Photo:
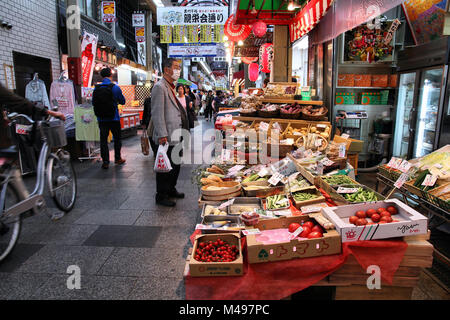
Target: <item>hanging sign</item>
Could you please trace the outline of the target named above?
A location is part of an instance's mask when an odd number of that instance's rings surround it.
[[[145,27],[136,27],[135,30],[135,34],[136,42],[144,42],[146,40],[145,37]]]
[[[172,28],[171,26],[163,25],[165,26],[160,26],[160,43],[172,43]]]
[[[81,49],[82,53],[81,54],[82,76],[82,87],[90,87],[91,85],[93,73],[96,50],[98,39],[98,37],[93,34],[85,33],[82,40]]]
[[[200,42],[203,43],[211,43],[212,41],[212,29],[211,25],[201,25],[200,28]]]
[[[186,27],[187,37],[188,43],[197,43],[199,42],[198,31],[198,26],[194,25],[189,25]]]
[[[101,5],[102,11],[102,21],[105,22],[109,23],[117,21],[116,20],[116,12],[115,1],[102,1],[102,7]]]
[[[401,23],[399,19],[395,19],[392,23],[388,31],[386,37],[385,35],[384,43],[385,45],[389,45],[391,42],[394,34],[396,30],[397,30]]]
[[[137,45],[137,52],[138,64],[140,64],[146,66],[146,43],[145,41],[143,42],[138,42]]]
[[[157,7],[157,25],[199,25],[206,24],[204,25],[224,24],[228,17],[228,6],[212,7],[202,7],[204,6],[194,7],[189,6],[187,7]]]
[[[168,57],[174,58],[179,57],[199,57],[216,56],[217,52],[217,48],[215,44],[200,44],[199,43],[195,44],[186,45],[180,44],[170,44],[168,50]]]
[[[173,26],[173,43],[185,43],[184,34],[185,34],[184,29],[185,31],[185,26],[177,25],[178,26]]]
[[[144,27],[145,25],[145,14],[139,13],[134,13],[136,14],[132,14],[132,26],[135,27]]]
[[[220,43],[224,42],[224,38],[223,40],[224,34],[224,25],[221,25],[217,24],[215,25],[214,26],[214,42],[219,43]]]

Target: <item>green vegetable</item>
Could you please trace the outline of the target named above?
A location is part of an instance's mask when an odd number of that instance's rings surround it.
[[[260,178],[258,174],[255,174],[251,175],[242,181],[244,183],[252,182],[258,180]]]
[[[358,191],[354,193],[350,193],[344,194],[344,197],[347,201],[352,202],[367,202],[376,201],[378,200],[376,195],[374,191],[365,190],[362,188],[358,188]]]
[[[274,210],[282,208],[285,208],[289,205],[276,203],[284,199],[287,199],[286,196],[282,195],[274,195],[276,196],[271,196],[267,197],[266,202],[268,211],[269,210]]]
[[[344,175],[335,175],[331,176],[326,176],[322,177],[328,184],[333,185],[339,185],[352,184],[354,183],[348,176]]]
[[[318,195],[312,193],[302,192],[297,192],[292,194],[296,202],[306,201],[309,200],[314,199],[318,197]]]

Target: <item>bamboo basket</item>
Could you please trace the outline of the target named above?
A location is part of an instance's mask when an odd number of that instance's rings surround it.
[[[312,121],[320,121],[327,117],[328,109],[329,108],[323,107],[324,108],[324,112],[322,114],[316,115],[309,115],[305,113],[306,111],[304,108],[302,111],[302,119]]]
[[[287,113],[282,110],[280,110],[280,118],[285,119],[290,119],[295,120],[300,119],[302,115],[302,111],[296,112],[298,113]]]
[[[264,118],[277,118],[279,116],[280,112],[280,110],[278,109],[274,111],[268,111],[258,110],[258,116]]]
[[[241,186],[239,182],[233,181],[227,181],[225,182],[209,184],[208,186],[204,186],[201,188],[201,192],[203,196],[221,196],[230,194],[235,193],[241,190]],[[211,186],[220,187],[224,187],[224,189],[220,190],[208,190],[207,188]]]

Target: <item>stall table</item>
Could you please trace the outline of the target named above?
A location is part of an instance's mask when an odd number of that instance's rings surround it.
[[[140,124],[139,114],[137,113],[131,113],[129,114],[125,113],[120,116],[120,121],[122,133],[122,137],[126,137],[134,135],[136,135],[138,127]]]

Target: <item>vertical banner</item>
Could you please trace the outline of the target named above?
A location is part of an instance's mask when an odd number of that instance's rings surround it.
[[[137,53],[138,63],[144,66],[146,66],[146,43],[145,41],[143,42],[138,42],[137,45]]]
[[[133,14],[132,15],[132,26],[135,27],[145,27],[145,14],[139,13],[135,13]]]
[[[102,21],[105,22],[109,23],[117,21],[116,20],[116,10],[115,1],[102,1],[102,7],[101,5],[102,11]]]
[[[145,27],[135,27],[135,34],[136,42],[145,42]]]
[[[220,43],[224,42],[223,38],[224,34],[224,25],[216,25],[218,24],[214,25],[214,42]]]
[[[173,26],[173,43],[185,43],[185,26],[183,25],[175,25],[177,26]]]
[[[200,42],[203,43],[211,43],[212,41],[212,26],[210,25],[201,25],[200,28]]]
[[[95,57],[98,39],[98,37],[93,34],[85,33],[81,44],[81,48],[82,54],[81,53],[82,75],[82,87],[90,87],[91,85],[93,73]]]
[[[171,26],[163,25],[165,26],[160,26],[160,43],[172,43],[172,28]]]
[[[186,25],[187,31],[187,37],[188,43],[198,43],[199,38],[198,35],[198,26],[194,25],[188,25],[187,27]]]

